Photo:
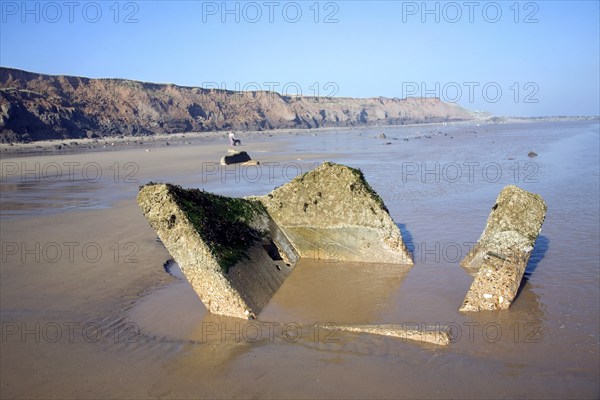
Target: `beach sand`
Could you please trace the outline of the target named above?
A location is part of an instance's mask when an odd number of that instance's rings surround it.
[[[542,121],[526,124],[460,124],[317,131],[304,135],[239,135],[244,145],[240,148],[262,163],[257,167],[220,167],[218,161],[228,150],[224,138],[203,138],[192,144],[123,148],[118,151],[66,152],[50,155],[2,155],[1,212],[0,315],[1,325],[0,398],[598,398],[599,390],[600,255],[599,250],[599,121]],[[149,182],[169,182],[232,196],[261,195],[326,160],[361,168],[370,184],[381,195],[414,255],[416,265],[408,270],[397,266],[324,263],[316,253],[332,250],[318,247],[314,258],[301,261],[256,321],[245,321],[209,315],[175,265],[166,265],[170,257],[134,201],[139,185]],[[503,312],[463,313],[457,311],[473,279],[458,263],[481,233],[498,191],[509,183],[543,195],[550,209],[513,307]],[[454,341],[445,348],[392,338],[319,329],[325,323],[369,324],[450,325]]]

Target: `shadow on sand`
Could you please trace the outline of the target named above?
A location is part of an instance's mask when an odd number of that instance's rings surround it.
[[[517,293],[517,297],[521,291],[532,275],[537,268],[540,262],[544,257],[549,247],[550,240],[544,235],[539,235],[534,245],[534,248],[531,255],[524,273],[524,275]]]
[[[407,229],[405,224],[398,223],[397,225],[401,233],[402,237],[403,240],[407,248],[411,254],[414,254],[415,247],[413,242],[413,238],[411,234]]]

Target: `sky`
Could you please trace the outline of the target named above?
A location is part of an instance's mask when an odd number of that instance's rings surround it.
[[[12,1],[0,0],[0,65],[39,73],[97,78],[122,78],[151,82],[241,90],[274,90],[280,93],[314,96],[375,97],[437,97],[471,110],[484,111],[503,116],[600,115],[600,1],[594,1],[284,1],[272,0],[258,1]]]

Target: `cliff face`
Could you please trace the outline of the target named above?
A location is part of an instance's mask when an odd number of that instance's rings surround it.
[[[5,142],[90,137],[95,136],[142,135],[223,130],[257,130],[287,128],[341,127],[374,124],[398,124],[472,119],[471,113],[457,105],[445,103],[433,98],[390,99],[386,98],[325,98],[285,96],[272,92],[239,92],[178,86],[170,84],[156,84],[120,79],[91,79],[78,77],[42,75],[19,70],[0,67],[0,141]]]

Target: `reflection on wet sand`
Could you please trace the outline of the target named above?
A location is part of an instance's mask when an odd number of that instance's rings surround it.
[[[176,277],[176,281],[151,293],[136,304],[129,313],[130,318],[147,334],[169,337],[175,339],[205,342],[209,339],[231,329],[243,330],[249,324],[247,335],[251,338],[257,335],[249,332],[259,323],[268,324],[277,322],[281,331],[286,324],[290,327],[288,334],[292,335],[296,327],[305,327],[321,322],[348,323],[373,323],[378,321],[379,314],[387,302],[390,295],[399,288],[410,267],[406,265],[388,264],[374,264],[343,262],[324,262],[320,260],[300,260],[292,273],[260,315],[258,321],[248,321],[209,314],[189,284],[182,278],[177,266],[173,263],[169,268],[170,273]]]
[[[0,184],[0,190],[4,195],[0,200],[0,216],[5,217],[36,214],[47,214],[59,211],[64,211],[69,209],[102,208],[108,207],[109,204],[104,197],[98,196],[98,191],[105,190],[105,185],[98,183],[93,184],[81,181],[70,181],[58,182],[51,180],[39,180],[9,182]]]
[[[294,321],[300,323],[310,323],[316,321],[342,323],[372,323],[376,320],[391,294],[399,288],[411,267],[397,264],[374,264],[342,262],[325,262],[321,260],[301,260],[283,285],[260,315],[261,319],[273,321]]]
[[[406,339],[379,337],[365,334],[324,329],[323,322],[372,323],[381,319],[381,313],[389,299],[390,294],[399,290],[410,266],[385,264],[343,263],[329,263],[301,260],[293,272],[260,315],[258,320],[244,320],[209,314],[186,281],[180,277],[171,284],[155,291],[138,302],[128,313],[128,319],[135,323],[145,336],[155,336],[155,342],[176,340],[182,344],[181,351],[185,356],[169,362],[165,369],[168,374],[163,381],[156,383],[154,390],[161,395],[172,393],[174,387],[189,387],[190,380],[196,382],[197,395],[205,390],[209,392],[212,384],[237,374],[238,367],[258,358],[266,365],[271,365],[272,373],[286,367],[280,356],[284,352],[306,360],[306,354],[318,355],[319,363],[334,366],[344,363],[349,356],[399,354],[397,346],[406,343]],[[249,371],[235,385],[224,387],[223,397],[240,395],[239,389],[247,384],[249,392],[255,392],[252,382],[267,376]],[[287,380],[286,388],[290,389],[290,382],[302,382],[305,373],[294,368],[294,376]],[[436,345],[418,343],[418,347],[435,351]],[[176,265],[170,268],[172,275],[179,276]],[[320,373],[315,371],[314,375],[317,380]]]

